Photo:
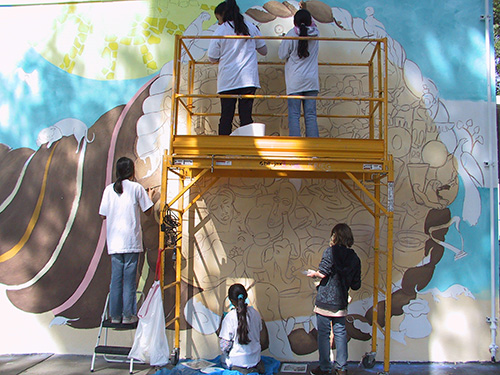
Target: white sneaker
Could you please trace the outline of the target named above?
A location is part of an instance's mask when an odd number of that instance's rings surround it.
[[[120,324],[121,322],[121,318],[111,318],[111,323],[114,324]]]
[[[137,322],[138,321],[138,317],[134,315],[130,317],[124,317],[122,321],[122,324],[133,324]]]

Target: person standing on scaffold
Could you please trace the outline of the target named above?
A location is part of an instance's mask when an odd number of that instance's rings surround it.
[[[257,57],[255,50],[262,55],[267,55],[267,47],[263,39],[215,39],[211,40],[208,50],[208,57],[211,62],[218,63],[217,94],[236,95],[254,95],[257,89],[260,88]],[[222,11],[222,22],[214,32],[214,36],[227,36],[236,35],[256,37],[262,35],[259,29],[252,23],[245,21],[235,0],[227,0],[216,8],[220,15]],[[237,100],[240,122],[240,127],[253,123],[252,112],[253,98],[221,98],[221,115],[219,123],[219,135],[229,135],[232,130],[232,125]]]

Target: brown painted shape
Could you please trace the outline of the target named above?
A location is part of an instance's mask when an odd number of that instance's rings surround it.
[[[36,313],[50,310],[60,305],[74,293],[82,281],[95,251],[102,223],[98,215],[98,208],[104,187],[107,150],[112,129],[121,112],[121,108],[116,108],[100,118],[89,131],[96,134],[95,142],[87,145],[83,175],[83,183],[79,206],[72,228],[63,245],[56,261],[48,272],[34,285],[28,288],[8,291],[8,296],[12,303],[22,310]],[[70,137],[64,137],[51,147],[56,147],[49,171],[45,196],[39,218],[28,241],[19,254],[1,266],[8,267],[9,273],[0,272],[1,277],[7,275],[9,279],[7,284],[16,284],[28,281],[43,268],[57,247],[68,220],[76,191],[76,176],[79,154],[75,154],[75,140]],[[27,216],[31,215],[32,209],[22,206],[16,208]],[[42,166],[35,167],[34,171],[43,170],[46,161],[44,157]],[[36,152],[44,154],[50,151],[43,147]],[[108,289],[109,281],[104,281],[102,286]],[[27,173],[28,181],[31,180],[31,173]]]
[[[317,350],[317,336],[318,334],[316,329],[312,329],[308,334],[303,328],[299,328],[292,331],[288,336],[291,348],[294,353],[298,355],[306,355],[312,353]]]
[[[0,186],[0,202],[3,202],[12,192],[17,182],[19,175],[19,173],[28,159],[35,152],[31,149],[27,148],[11,149],[7,146],[3,144],[0,144],[0,169],[2,178]]]

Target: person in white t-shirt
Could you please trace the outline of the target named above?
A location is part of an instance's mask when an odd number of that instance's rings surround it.
[[[221,94],[232,95],[254,95],[257,88],[260,88],[256,50],[262,55],[267,55],[267,47],[263,39],[211,39],[208,51],[208,57],[211,62],[218,63],[217,92]],[[235,0],[228,0],[218,6],[216,15],[220,23],[213,36],[223,36],[238,35],[255,37],[262,35],[259,29],[252,23],[245,21]],[[236,103],[238,100],[238,109],[241,126],[253,123],[252,114],[253,98],[246,99],[226,98],[221,98],[221,117],[219,123],[219,135],[227,135],[231,133]]]
[[[261,352],[260,335],[262,328],[262,320],[260,315],[257,310],[252,307],[247,305],[246,300],[248,296],[246,289],[242,284],[232,284],[228,291],[228,298],[234,308],[229,311],[223,319],[219,335],[220,341],[220,346],[223,353],[222,359],[223,365],[232,370],[236,370],[245,374],[253,372],[264,373],[265,369],[261,359]]]
[[[281,43],[278,52],[279,58],[285,60],[285,73],[286,89],[287,95],[317,96],[319,91],[318,62],[319,44],[319,40],[292,39],[284,39]],[[300,122],[301,110],[301,104],[304,109],[305,131],[307,137],[319,137],[316,110],[316,100],[312,99],[288,99],[288,114],[289,136],[301,136]],[[319,36],[319,31],[312,19],[310,12],[305,9],[299,9],[294,16],[294,27],[285,35],[288,37],[315,37]]]
[[[149,215],[153,207],[152,197],[154,193],[153,189],[146,190],[138,183],[134,181],[135,170],[133,160],[123,157],[116,162],[116,172],[117,180],[105,188],[99,210],[101,217],[106,220],[108,254],[111,255],[111,275],[109,309],[112,324],[129,324],[137,322],[136,281],[138,258],[143,249],[141,220],[140,215],[142,211]]]

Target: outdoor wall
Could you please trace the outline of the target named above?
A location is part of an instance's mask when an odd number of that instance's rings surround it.
[[[214,2],[149,0],[18,6],[0,6],[0,234],[0,353],[92,353],[109,285],[111,263],[106,251],[104,225],[97,214],[103,188],[114,180],[114,162],[123,155],[136,161],[137,178],[146,188],[159,186],[162,156],[169,143],[171,82],[174,35],[211,35],[215,29]],[[483,0],[459,0],[448,2],[396,0],[338,1],[323,0],[307,2],[323,36],[354,38],[387,37],[389,62],[389,147],[395,163],[394,255],[391,360],[450,361],[489,360],[492,341],[487,318],[498,313],[497,156],[495,105],[490,100],[492,78],[488,74]],[[216,332],[222,315],[228,286],[237,280],[250,287],[250,300],[264,318],[268,341],[263,354],[290,361],[317,360],[313,283],[300,271],[316,267],[327,244],[332,226],[345,221],[354,229],[355,249],[362,261],[363,283],[349,307],[350,359],[356,361],[371,348],[374,219],[337,180],[221,179],[185,217],[187,225],[183,270],[181,357],[214,358],[219,352]],[[280,35],[292,28],[292,14],[298,2],[239,1],[240,10],[268,36]],[[322,72],[320,96],[367,95],[366,77],[353,68],[345,68],[335,74]],[[143,219],[146,253],[140,264],[139,289],[147,293],[154,279],[158,244],[158,214]],[[366,124],[357,120],[320,120],[321,137],[367,138]],[[352,61],[367,53],[354,43],[320,49],[321,61]],[[258,93],[285,94],[283,69],[260,69],[262,89]],[[203,93],[214,93],[217,73],[213,66],[197,73],[195,89]],[[358,110],[351,102],[318,103],[318,111],[334,115]],[[255,112],[287,113],[286,102],[257,101]],[[196,134],[216,134],[217,119],[200,118],[194,121]],[[286,118],[269,121],[267,135],[288,135]],[[196,59],[204,59],[209,41],[203,38],[189,47]],[[260,61],[276,61],[279,41],[268,42],[270,53]],[[166,315],[172,316],[173,300],[167,292],[165,302]],[[129,344],[134,334],[125,332],[116,341]],[[217,101],[203,101],[199,107],[217,109]],[[173,270],[168,265],[166,278],[173,278]],[[382,340],[376,358],[383,357]],[[167,331],[172,347],[172,330]]]

